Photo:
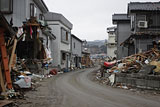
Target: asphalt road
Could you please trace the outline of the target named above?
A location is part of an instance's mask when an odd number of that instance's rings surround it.
[[[91,75],[89,74],[96,68],[91,68],[93,69],[89,69],[72,72],[62,74],[56,77],[54,77],[44,82],[42,87],[37,90],[39,91],[35,92],[31,92],[29,95],[30,97],[28,101],[30,103],[23,104],[22,107],[160,107],[160,96],[148,95],[143,94],[143,95],[132,92],[125,90],[100,85],[95,82],[94,82],[89,79]]]

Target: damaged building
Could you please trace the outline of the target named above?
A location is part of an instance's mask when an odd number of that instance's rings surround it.
[[[8,22],[12,26],[16,29],[17,33],[17,38],[19,38],[18,42],[17,43],[15,55],[18,58],[16,59],[21,59],[25,60],[26,64],[28,65],[30,70],[33,69],[33,71],[38,69],[41,68],[42,65],[41,64],[46,63],[52,63],[52,60],[51,51],[53,52],[51,45],[52,41],[56,39],[54,35],[48,25],[45,21],[44,14],[48,12],[49,11],[46,5],[43,0],[15,0],[13,3],[13,0],[9,0],[5,1],[2,0],[1,2],[4,6],[1,7],[1,10]],[[38,64],[39,64],[41,65],[39,67]]]
[[[158,42],[160,39],[159,35],[160,33],[160,3],[158,2],[141,2],[143,3],[137,2],[132,2],[128,4],[128,17],[132,18],[131,19],[130,23],[131,27],[131,34],[129,38],[124,41],[126,42],[122,43],[127,46],[129,50],[129,53],[130,55],[136,53],[144,52],[153,48],[153,42]]]

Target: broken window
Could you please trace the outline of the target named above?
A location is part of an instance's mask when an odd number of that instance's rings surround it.
[[[13,12],[13,0],[0,0],[0,11],[3,13],[8,13],[8,14]]]

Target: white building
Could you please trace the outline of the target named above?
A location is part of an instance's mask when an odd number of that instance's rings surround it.
[[[45,19],[49,25],[49,27],[51,27],[53,33],[56,37],[56,40],[51,42],[52,46],[53,50],[54,50],[54,54],[52,55],[53,61],[53,66],[60,66],[62,69],[65,68],[67,69],[70,68],[70,64],[71,50],[70,42],[71,40],[71,30],[73,25],[61,14],[57,13],[49,12],[46,14],[45,15]]]
[[[107,29],[108,35],[107,48],[107,56],[112,57],[112,58],[116,57],[117,44],[116,39],[116,27],[110,27],[108,28]]]

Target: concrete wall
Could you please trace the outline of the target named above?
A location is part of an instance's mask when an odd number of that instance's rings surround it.
[[[120,59],[124,57],[128,56],[128,49],[126,47],[122,46],[119,45],[126,40],[126,39],[130,37],[130,30],[131,32],[130,26],[130,22],[129,21],[127,22],[118,22],[117,25],[117,35],[116,33],[117,39],[117,59]]]
[[[113,57],[117,57],[117,54],[116,56],[115,52],[117,49],[117,45],[115,44],[117,44],[115,40],[116,38],[115,31],[114,33],[112,32],[113,33],[108,33],[108,37],[107,46],[107,56],[111,56],[113,59]],[[113,44],[115,45],[110,45]]]
[[[121,83],[125,85],[129,85],[130,86],[139,88],[152,89],[156,89],[160,90],[160,76],[156,75],[158,76],[150,75],[145,75],[136,73],[132,74],[128,74],[122,73],[120,74],[116,74],[116,80],[115,82],[116,84]]]
[[[118,56],[115,54],[115,52],[117,49],[116,45],[112,47],[111,47],[107,45],[107,56],[111,56],[113,58]]]
[[[116,37],[115,33],[113,34],[108,33],[108,41],[106,42],[111,43],[117,43],[115,41],[115,37]]]
[[[43,14],[42,13],[40,10],[33,1],[34,0],[13,0],[13,13],[11,14],[6,14],[4,15],[8,22],[10,22],[11,18],[13,18],[13,26],[21,27],[23,24],[22,22],[27,21],[25,20],[30,18],[30,3],[34,3],[34,4],[37,8],[37,16],[36,14],[38,20],[39,18],[39,14]]]
[[[61,59],[60,61],[61,57],[60,48],[60,43],[59,43],[61,39],[60,33],[61,35],[61,30],[59,24],[56,24],[55,22],[55,24],[51,22],[48,22],[50,28],[51,26],[52,30],[52,31],[56,38],[56,40],[52,41],[51,48],[52,46],[52,51],[51,49],[53,61],[52,64],[53,62],[53,66],[56,66],[61,65]]]

